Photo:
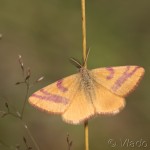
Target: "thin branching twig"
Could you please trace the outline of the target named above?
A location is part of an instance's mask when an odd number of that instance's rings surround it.
[[[36,83],[40,82],[45,77],[41,77],[38,79],[31,85],[29,79],[30,81],[31,72],[29,68],[27,70],[26,77],[25,74],[25,70],[23,61],[21,55],[19,55],[19,63],[21,67],[23,77],[23,81],[15,83],[17,84],[15,85],[25,84],[26,86],[26,92],[22,108],[20,112],[17,110],[15,113],[10,111],[10,110],[9,106],[7,102],[5,102],[5,105],[6,111],[0,111],[0,117],[3,118],[9,115],[10,115],[20,120],[28,135],[32,141],[36,149],[36,150],[40,150],[40,149],[32,134],[29,129],[27,125],[23,120],[24,113],[27,100],[28,100],[28,95],[30,87],[31,87]],[[19,150],[20,146],[13,147],[8,145],[5,143],[1,141],[0,140],[1,145],[2,145],[9,148],[17,150]],[[25,137],[23,137],[24,144],[26,145],[26,149],[29,150],[33,149],[32,148],[32,147],[27,145],[27,141]]]
[[[68,133],[67,135],[67,139],[66,137],[68,148],[68,150],[71,150],[72,144],[73,143],[72,140],[71,141]]]

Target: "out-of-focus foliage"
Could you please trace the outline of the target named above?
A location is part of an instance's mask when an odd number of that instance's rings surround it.
[[[25,89],[23,86],[15,86],[16,82],[21,80],[21,70],[18,61],[18,55],[22,54],[25,65],[31,67],[31,80],[37,79],[40,76],[45,76],[45,80],[32,88],[30,94],[48,84],[65,76],[75,73],[76,69],[68,62],[68,58],[72,56],[80,59],[82,58],[81,17],[80,0],[47,0],[43,1],[39,0],[1,0],[0,3],[0,98],[0,110],[5,110],[5,100],[12,106],[20,110],[24,99]],[[86,8],[87,22],[87,44],[91,49],[88,64],[89,68],[93,68],[105,66],[136,65],[143,66],[146,70],[145,76],[137,90],[127,98],[127,106],[122,112],[115,116],[103,116],[97,117],[89,121],[90,145],[90,150],[98,150],[100,149],[111,150],[113,145],[107,142],[111,139],[117,143],[116,149],[130,149],[130,146],[121,147],[121,140],[129,139],[135,142],[141,139],[146,140],[150,149],[150,134],[149,130],[150,122],[150,96],[149,92],[150,88],[150,28],[150,1],[146,0],[126,0],[122,1],[118,0],[105,0],[93,1],[87,0]],[[57,116],[48,115],[33,108],[27,104],[24,118],[37,142],[43,150],[63,150],[67,149],[67,144],[66,137],[68,132],[72,141],[73,141],[72,150],[83,150],[84,144],[84,134],[82,125],[75,126],[66,124]],[[22,137],[24,136],[28,137],[21,124],[17,119],[10,117],[0,118],[0,139],[9,145],[22,144],[23,146]],[[33,146],[31,140],[27,138],[29,144]],[[0,145],[0,150],[8,149]]]

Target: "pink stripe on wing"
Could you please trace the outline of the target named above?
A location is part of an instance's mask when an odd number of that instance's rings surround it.
[[[127,79],[131,77],[131,76],[141,67],[137,66],[130,72],[129,73],[130,67],[131,66],[127,66],[125,71],[121,77],[119,78],[118,79],[114,84],[112,87],[113,92],[114,91],[117,91]]]
[[[39,99],[48,101],[52,101],[56,103],[63,103],[64,105],[68,104],[68,100],[69,101],[67,98],[57,95],[49,93],[46,91],[43,90],[45,89],[41,89],[40,92],[44,94],[44,97],[43,95],[39,95],[34,93],[32,96],[33,97],[39,98]]]
[[[106,78],[109,80],[113,78],[115,72],[113,68],[112,67],[108,67],[106,68],[110,73]]]
[[[68,91],[68,89],[62,85],[63,80],[62,79],[57,81],[57,86],[60,91],[64,92]]]

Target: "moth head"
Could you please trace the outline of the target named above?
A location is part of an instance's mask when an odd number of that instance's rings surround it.
[[[90,50],[89,48],[87,51],[86,57],[87,58],[83,59],[83,63],[82,63],[78,60],[72,57],[70,58],[70,62],[76,67],[79,69],[84,68],[85,68],[85,67],[87,63],[88,58]]]

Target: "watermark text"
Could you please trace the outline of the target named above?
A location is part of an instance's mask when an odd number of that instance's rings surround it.
[[[137,148],[144,148],[148,147],[148,141],[147,141],[143,139],[134,140],[127,138],[125,139],[117,139],[119,140],[113,139],[108,139],[108,144],[112,147],[122,147]]]

